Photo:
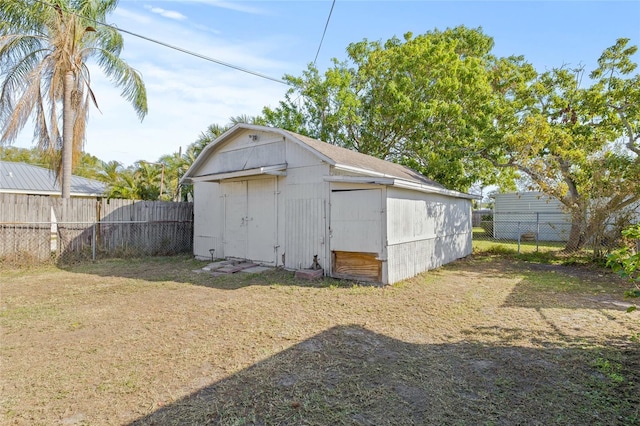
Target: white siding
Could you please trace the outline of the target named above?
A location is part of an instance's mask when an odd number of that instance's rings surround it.
[[[247,243],[248,243],[246,222],[247,214],[247,180],[244,181],[224,181],[220,183],[220,191],[222,195],[223,215],[221,227],[224,251],[224,257],[247,258]]]
[[[247,258],[263,263],[275,264],[277,260],[275,251],[277,247],[276,236],[277,232],[275,218],[275,178],[269,178],[257,179],[247,181],[248,187],[247,200],[248,198],[247,213]]]
[[[494,210],[494,239],[500,239],[517,240],[519,235],[527,233],[538,233],[539,241],[567,241],[571,225],[571,218],[569,214],[564,213],[562,204],[556,199],[539,192],[525,192],[519,193],[496,194]]]
[[[194,184],[194,254],[197,258],[204,259],[211,259],[210,249],[215,249],[214,256],[220,258],[225,256],[222,241],[223,205],[218,183],[202,182]]]
[[[471,253],[471,204],[470,200],[392,188],[387,190],[387,254],[388,284],[409,278],[427,270],[435,268]]]
[[[285,267],[297,269],[309,268],[312,264],[314,256],[318,254],[318,260],[323,268],[327,268],[324,252],[325,234],[324,199],[291,199],[286,201],[285,215],[287,224],[285,246]]]
[[[282,164],[286,162],[285,143],[281,138],[276,138],[272,135],[262,135],[254,142],[245,134],[218,148],[208,161],[197,170],[197,175],[200,176],[252,169],[262,167]]]
[[[298,164],[288,168],[286,178],[282,179],[283,183],[280,188],[280,196],[284,203],[282,218],[285,236],[280,252],[285,254],[285,267],[295,269],[311,267],[314,255],[318,255],[319,263],[325,270],[329,270],[329,264],[326,240],[327,236],[327,211],[328,207],[326,201],[329,185],[323,179],[328,172],[328,166],[320,163],[313,165],[301,158],[293,160]]]
[[[331,208],[330,238],[332,251],[339,251],[369,253],[374,253],[380,257],[382,249],[382,192],[380,188],[373,187],[366,189],[340,190],[336,189],[332,190],[330,202]]]

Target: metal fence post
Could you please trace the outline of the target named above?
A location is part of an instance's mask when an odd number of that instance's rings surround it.
[[[95,261],[96,259],[96,223],[94,222],[92,226],[92,260]]]
[[[521,226],[520,228],[521,222],[518,222],[517,231],[518,245],[518,249],[517,253],[520,254],[520,250],[521,234],[521,230],[520,232]]]
[[[541,213],[537,212],[536,213],[536,252],[540,251],[539,250],[539,232],[540,228],[539,215]]]

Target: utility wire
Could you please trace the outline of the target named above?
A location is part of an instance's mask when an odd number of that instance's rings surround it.
[[[327,19],[321,39],[319,45],[318,49],[313,62],[314,66],[315,66],[324,38],[329,24],[335,4],[336,0],[333,0],[331,8]]]
[[[97,21],[93,19],[82,16],[74,12],[67,12],[78,17],[115,30],[121,32],[128,34],[159,45],[202,59],[233,69],[282,84],[288,85],[290,84],[280,79],[225,62],[208,56],[173,45],[148,37],[102,22]],[[56,6],[43,0],[33,0],[33,1],[54,8]]]
[[[322,37],[321,38],[317,52],[314,59],[313,64],[315,66],[318,56],[322,46],[323,42],[330,20],[335,3],[336,0],[333,0],[332,4],[325,26]],[[304,94],[300,93],[293,102],[294,103],[298,101]]]
[[[288,83],[280,79],[241,67],[195,52],[154,39],[122,29],[105,24],[101,24],[115,29],[118,31],[123,32],[142,39],[152,42],[171,49],[196,57],[230,68],[256,76],[262,78],[286,85],[290,85]]]

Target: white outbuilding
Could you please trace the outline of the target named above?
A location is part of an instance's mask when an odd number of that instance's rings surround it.
[[[539,241],[552,241],[567,242],[571,227],[571,215],[567,213],[559,200],[541,192],[496,193],[493,216],[493,235],[494,239],[511,240],[517,240],[525,235],[535,235],[535,239]]]
[[[203,150],[182,179],[182,183],[192,183],[194,187],[194,255],[199,258],[241,258],[267,265],[296,269],[311,268],[315,256],[325,275],[388,284],[403,280],[470,254],[472,249],[471,195],[450,190],[408,168],[281,129],[239,123],[223,134]]]

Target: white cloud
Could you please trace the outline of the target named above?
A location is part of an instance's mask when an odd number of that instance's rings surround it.
[[[179,12],[163,9],[158,7],[154,7],[149,5],[145,5],[145,9],[162,16],[170,19],[181,20],[185,20],[187,17]]]
[[[235,11],[245,13],[259,15],[265,15],[269,13],[265,10],[260,8],[248,6],[246,4],[242,4],[238,2],[225,1],[213,0],[186,0],[195,3],[200,3]]]
[[[197,58],[125,34],[125,46],[122,56],[129,64],[141,72],[147,89],[149,113],[141,124],[133,109],[98,69],[92,68],[93,85],[102,113],[93,111],[88,124],[86,151],[105,161],[114,159],[128,165],[138,160],[156,161],[162,155],[173,153],[195,141],[210,123],[226,125],[231,117],[242,115],[254,116],[260,114],[263,107],[276,105],[289,87]],[[233,64],[278,78],[298,67],[275,57],[286,41],[278,37],[266,37],[259,40],[230,42],[211,33],[199,31],[184,21],[165,21],[152,18],[139,31],[147,36]],[[124,12],[119,15],[118,25],[126,29],[133,28],[140,16]]]
[[[283,97],[286,86],[239,79],[232,71],[217,73],[215,79],[204,70],[186,69],[165,70],[146,63],[143,67],[148,94],[149,114],[141,124],[132,108],[104,77],[93,83],[103,114],[93,112],[88,126],[86,150],[101,159],[108,160],[115,159],[127,165],[141,159],[153,162],[163,155],[173,153],[195,141],[201,132],[212,123],[226,125],[231,117],[245,114],[251,116],[260,114],[264,106],[272,105]]]
[[[127,9],[125,9],[118,7],[113,13],[114,16],[131,21],[138,24],[148,24],[152,22],[151,18],[145,15],[139,14]],[[105,22],[110,23],[111,19]]]

